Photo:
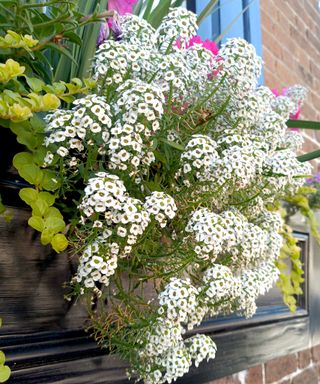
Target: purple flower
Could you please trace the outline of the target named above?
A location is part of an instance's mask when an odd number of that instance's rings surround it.
[[[114,10],[117,14],[113,18],[109,18],[105,23],[103,23],[100,29],[99,35],[97,39],[97,45],[98,47],[108,38],[110,30],[111,29],[116,40],[118,40],[121,34],[121,30],[119,24],[117,20],[117,15],[123,15],[127,13],[132,13],[133,7],[137,2],[139,0],[108,0],[108,10]]]
[[[320,173],[318,173],[313,177],[311,178],[307,178],[306,180],[306,184],[320,183]]]
[[[108,38],[109,34],[109,27],[108,22],[105,21],[101,26],[100,29],[99,34],[97,40],[97,47],[98,47]]]

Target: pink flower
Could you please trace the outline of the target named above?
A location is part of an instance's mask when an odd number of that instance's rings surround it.
[[[295,120],[299,119],[301,112],[301,102],[299,101],[295,112],[290,114],[290,119]],[[271,90],[272,92],[276,97],[281,96],[286,96],[287,94],[288,88],[286,87],[279,92],[277,88],[274,88]],[[294,131],[300,131],[299,128],[292,128],[289,130]]]
[[[280,94],[280,92],[279,92],[277,88],[275,88],[271,89],[272,92],[276,97],[281,96],[286,96],[288,88],[286,87],[282,89]]]
[[[139,0],[109,0],[108,3],[108,10],[116,10],[119,15],[123,15],[127,13],[132,13],[133,7],[137,2]]]
[[[186,47],[187,49],[191,47],[195,44],[199,44],[203,46],[203,47],[211,52],[216,56],[218,54],[219,50],[215,42],[208,39],[207,39],[204,41],[203,42],[200,36],[194,36],[187,42]],[[181,41],[179,37],[176,42],[176,46],[179,48],[181,48]]]

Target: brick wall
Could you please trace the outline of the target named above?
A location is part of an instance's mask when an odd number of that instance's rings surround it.
[[[272,360],[263,364],[238,373],[234,375],[217,380],[212,381],[206,384],[319,384],[320,380],[320,344],[319,346]]]
[[[320,10],[318,10],[318,0],[260,0],[261,8],[261,23],[262,31],[265,84],[271,88],[280,88],[296,84],[301,84],[309,88],[309,96],[302,110],[301,119],[320,121]],[[275,359],[260,365],[224,378],[212,381],[207,384],[320,384],[320,344],[319,346]],[[304,129],[305,144],[302,152],[308,152],[320,148],[320,131],[316,132]],[[320,171],[320,159],[313,162],[315,172]]]
[[[261,21],[263,45],[263,55],[265,63],[265,81],[266,85],[272,88],[281,88],[289,85],[300,84],[307,86],[309,89],[309,96],[303,108],[301,118],[312,120],[320,120],[320,12],[318,8],[318,0],[260,0],[261,8]],[[308,130],[303,130],[306,141],[302,152],[308,152],[319,148],[320,136],[320,131],[316,132]],[[315,167],[314,171],[320,171],[320,159],[313,162]]]

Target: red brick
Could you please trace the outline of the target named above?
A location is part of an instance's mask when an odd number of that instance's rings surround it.
[[[278,88],[294,84],[302,84],[306,86],[310,89],[310,94],[305,104],[302,109],[303,119],[320,120],[320,99],[319,95],[320,83],[320,13],[318,10],[318,0],[261,0],[261,17],[263,48],[265,64],[265,82],[267,86]],[[315,139],[319,142],[319,135],[315,135]]]
[[[320,364],[320,345],[313,347],[312,350],[312,358],[314,362],[319,362]]]
[[[313,368],[310,368],[303,371],[296,376],[292,379],[292,384],[319,384],[317,371]]]
[[[217,380],[211,381],[208,383],[206,384],[241,384],[239,380],[236,376],[227,376],[229,377],[222,378]]]
[[[293,354],[274,359],[270,361],[265,364],[265,372],[266,384],[270,384],[281,379],[282,378],[296,371],[298,362],[296,354]]]
[[[248,369],[246,379],[246,384],[256,384],[263,383],[263,380],[262,365],[258,365],[260,366],[253,367]]]
[[[310,364],[311,360],[311,350],[309,349],[308,349],[298,352],[298,366],[301,370],[302,369],[306,367]]]

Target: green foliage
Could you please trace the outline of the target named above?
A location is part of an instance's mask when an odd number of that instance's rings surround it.
[[[284,241],[279,260],[277,262],[277,266],[280,271],[280,277],[278,285],[282,292],[285,304],[289,307],[291,311],[296,311],[296,298],[295,296],[302,293],[300,285],[304,280],[302,266],[300,258],[300,249],[297,245],[297,239],[294,238],[292,234],[292,229],[287,225],[285,225],[282,232],[283,239]],[[305,185],[294,195],[286,196],[284,199],[284,218],[288,221],[290,217],[298,212],[306,218],[310,226],[311,232],[315,239],[320,243],[320,234],[318,228],[318,224],[313,209],[318,207],[317,203],[311,204],[312,198],[317,194],[317,189],[312,186]],[[290,263],[291,269],[288,270],[288,265],[286,261]]]
[[[163,18],[168,14],[169,8],[173,8],[181,6],[184,0],[166,0],[160,1],[155,7],[154,4],[155,2],[152,0],[139,0],[134,9],[134,14],[138,15],[147,20],[155,29],[160,25]]]
[[[290,128],[310,129],[313,130],[320,130],[320,122],[313,121],[299,120],[288,120],[286,124]]]
[[[15,122],[20,122],[28,119],[33,116],[33,112],[43,112],[57,109],[60,105],[60,100],[67,102],[72,102],[77,94],[82,93],[86,93],[95,86],[94,80],[86,79],[83,83],[80,79],[74,78],[68,83],[62,81],[47,85],[41,79],[34,77],[29,77],[24,74],[25,68],[12,59],[8,59],[4,64],[0,64],[0,119],[6,119]]]
[[[18,49],[22,48],[26,50],[26,51],[30,51],[30,49],[37,45],[39,41],[35,39],[30,35],[20,35],[14,31],[8,30],[6,35],[4,37],[0,37],[0,48],[3,49],[9,49],[11,48]]]
[[[301,155],[297,157],[300,162],[303,162],[310,161],[319,157],[320,157],[320,150],[316,150],[314,151],[313,151],[303,155]]]
[[[315,239],[320,243],[320,234],[318,228],[318,223],[314,213],[313,208],[317,208],[317,205],[310,206],[310,202],[317,192],[317,189],[310,186],[302,186],[299,190],[294,196],[288,196],[284,199],[285,203],[286,213],[287,211],[287,218],[298,212],[306,218],[310,226],[311,232]]]
[[[63,80],[67,81],[71,78],[76,77],[84,78],[89,76],[90,74],[92,59],[96,49],[96,44],[101,25],[101,20],[104,21],[104,17],[98,22],[79,26],[69,37],[65,45],[70,53],[71,57],[65,54],[59,56],[59,60],[55,63],[56,67],[54,75],[54,80]],[[104,12],[107,8],[107,0],[95,0],[89,1],[83,0],[79,0],[77,4],[77,12],[83,15],[97,15],[109,14]]]
[[[32,210],[32,216],[29,218],[28,223],[34,229],[41,233],[41,242],[44,246],[50,243],[56,252],[62,252],[68,246],[68,242],[64,234],[60,233],[61,231],[65,230],[66,225],[62,215],[58,209],[52,206],[55,202],[55,196],[45,191],[39,192],[37,190],[30,188],[22,188],[19,193],[20,198],[30,206]]]
[[[53,0],[41,2],[22,0],[11,0],[5,2],[5,6],[0,3],[0,37],[0,60],[2,55],[10,56],[17,54],[27,69],[46,81],[61,80],[67,81],[73,77],[85,77],[89,75],[90,61],[93,55],[101,22],[113,13],[106,12],[107,0],[95,0],[91,1],[81,0]]]
[[[81,44],[81,39],[71,31],[80,25],[85,25],[94,21],[100,20],[98,15],[90,15],[83,19],[83,14],[77,11],[77,1],[52,1],[41,4],[15,0],[6,2],[5,10],[1,3],[0,29],[0,50],[0,74],[0,124],[4,127],[9,128],[17,137],[17,142],[25,146],[27,151],[17,154],[14,158],[13,163],[22,178],[36,189],[32,193],[37,193],[37,198],[32,202],[27,202],[32,209],[32,215],[29,221],[30,226],[41,232],[41,240],[43,244],[51,244],[56,251],[60,252],[65,249],[68,243],[65,237],[61,232],[65,229],[65,223],[61,214],[58,209],[52,207],[56,197],[48,193],[57,191],[61,184],[56,172],[41,168],[46,151],[43,145],[45,124],[38,113],[57,109],[61,102],[71,103],[76,95],[86,93],[95,87],[95,82],[90,79],[81,80],[73,77],[70,81],[48,82],[52,77],[51,68],[54,63],[53,51],[70,56],[70,52],[60,44],[62,40],[56,39],[57,35],[76,44]],[[6,220],[10,216],[1,202],[0,208]],[[46,200],[51,196],[50,202]]]
[[[286,125],[290,128],[308,129],[315,130],[320,130],[320,122],[313,121],[299,120],[288,120]],[[312,160],[316,158],[320,157],[320,150],[317,150],[298,156],[298,160],[302,162],[304,162]]]
[[[200,25],[203,20],[209,15],[210,15],[215,7],[218,3],[218,0],[210,0],[206,6],[201,12],[198,17],[197,20],[198,25]]]
[[[11,373],[11,369],[6,365],[5,364],[5,355],[2,350],[1,352],[0,350],[0,383],[3,383],[7,381],[10,377]],[[0,318],[0,326],[2,326],[2,322]]]
[[[289,307],[290,311],[294,312],[296,309],[296,295],[302,294],[301,283],[304,282],[302,264],[300,258],[300,249],[297,245],[297,239],[292,234],[292,229],[288,225],[284,225],[283,229],[281,234],[283,238],[283,245],[281,250],[279,259],[276,261],[276,265],[280,271],[280,276],[277,284],[283,294],[284,303]]]

